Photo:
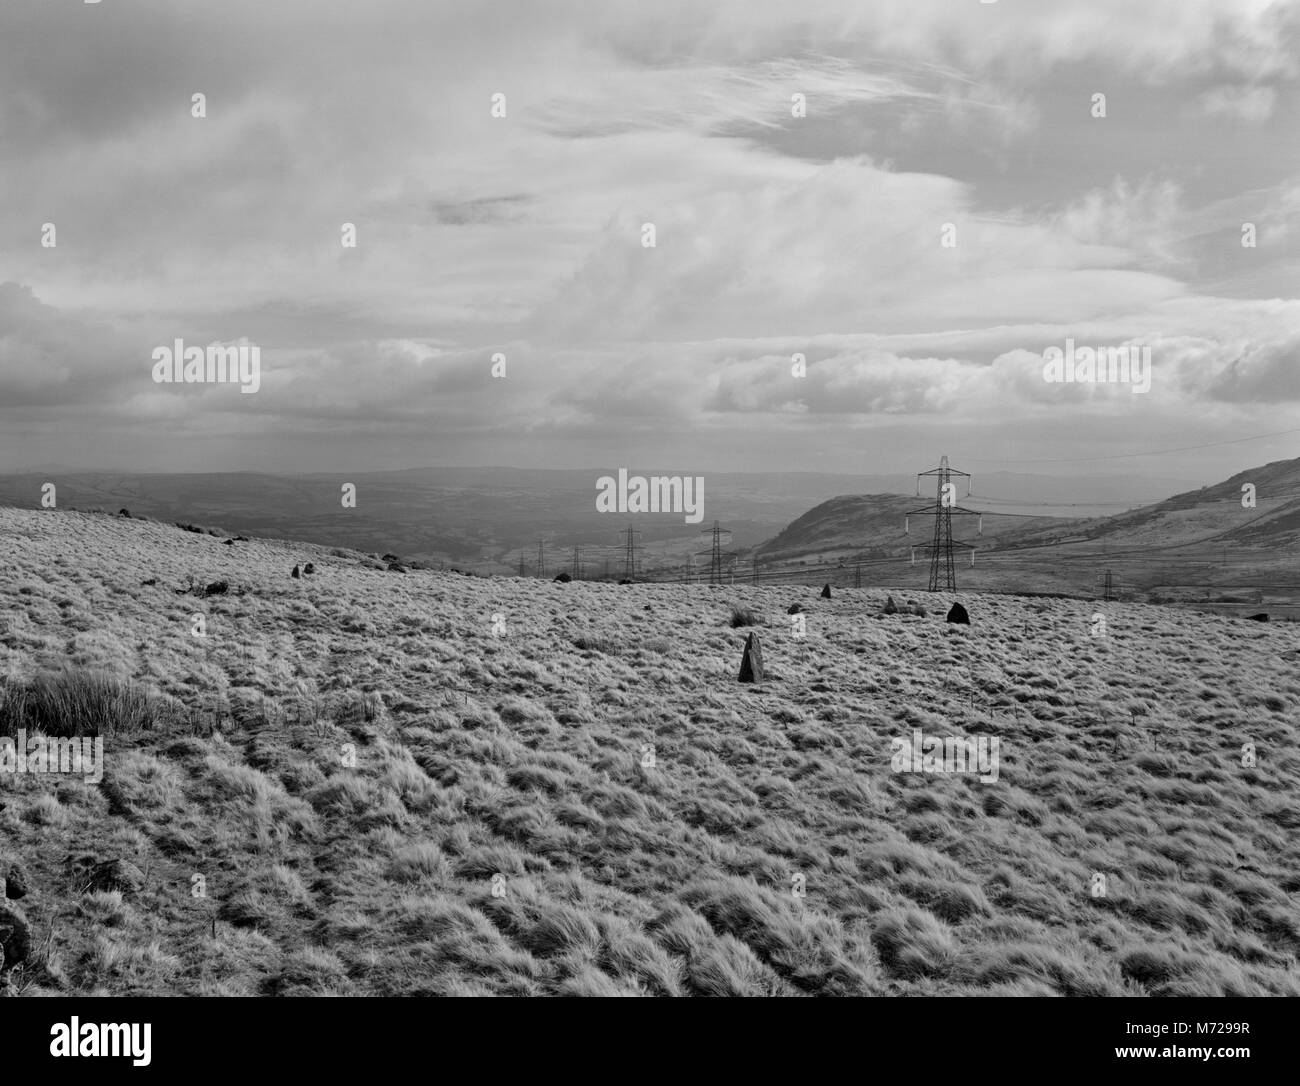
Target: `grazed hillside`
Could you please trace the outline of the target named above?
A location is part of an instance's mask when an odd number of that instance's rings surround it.
[[[829,559],[854,558],[865,553],[908,555],[910,547],[928,544],[932,539],[933,519],[919,514],[908,517],[909,511],[933,507],[934,495],[924,498],[891,494],[841,495],[815,506],[757,549],[760,560],[780,562],[810,555]],[[1014,538],[1031,527],[1064,529],[1076,522],[1061,518],[1014,516],[985,512],[981,520],[974,517],[964,517],[954,528],[954,537],[973,540],[985,547],[996,547],[1000,536]],[[965,505],[978,509],[975,499],[967,499]],[[983,536],[976,534],[982,526]]]
[[[108,737],[104,783],[23,774],[0,781],[0,850],[25,873],[32,952],[8,982],[19,991],[144,993],[1009,994],[1300,994],[1300,767],[1294,627],[1236,621],[1136,604],[1105,604],[1106,633],[1093,638],[1092,603],[963,594],[973,625],[945,625],[949,597],[918,595],[929,615],[881,614],[885,590],[839,591],[828,601],[807,588],[568,584],[387,570],[360,555],[258,540],[233,544],[160,525],[87,514],[0,509],[0,658],[9,705],[32,679],[62,669],[109,674],[153,693],[151,729]],[[1000,738],[999,779],[891,772],[890,740],[919,728],[934,736],[976,734]],[[753,687],[735,682],[744,634],[729,623],[735,607],[757,611],[769,680]],[[115,859],[135,865],[117,880],[87,879],[92,863]],[[786,612],[794,601],[806,608],[803,639]],[[223,595],[184,594],[220,580]],[[316,572],[293,580],[290,568],[311,561]],[[1255,744],[1257,765],[1243,767],[1244,743]]]

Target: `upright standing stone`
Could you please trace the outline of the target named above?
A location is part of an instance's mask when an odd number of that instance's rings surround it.
[[[970,625],[968,613],[965,608],[959,603],[955,602],[945,618],[948,623],[966,624]]]
[[[749,683],[763,681],[764,677],[760,643],[756,633],[751,632],[747,638],[740,668],[739,681]]]
[[[832,598],[831,589],[829,583],[828,583],[823,586],[821,593],[821,597],[827,599]]]

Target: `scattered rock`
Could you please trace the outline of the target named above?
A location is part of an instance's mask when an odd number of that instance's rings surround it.
[[[298,565],[295,565],[292,570],[291,577],[295,579],[300,579],[300,570]]]
[[[829,583],[823,585],[821,592],[821,598],[829,599],[832,598],[831,589]]]
[[[891,594],[889,595],[883,610],[883,614],[897,614],[899,610]]]
[[[156,577],[145,580],[141,582],[142,586],[153,586],[158,583],[158,579]]]
[[[5,891],[3,896],[12,899],[20,899],[26,896],[29,890],[29,884],[25,869],[16,862],[12,862],[4,869],[0,869],[0,882],[4,883]]]
[[[131,515],[128,509],[123,508],[119,510],[118,516],[122,518],[131,519]]]
[[[553,578],[553,582],[564,583],[570,583],[572,579],[570,574],[566,572],[562,572]]]
[[[142,871],[134,864],[127,860],[115,859],[99,863],[89,873],[88,877],[92,890],[109,891],[117,890],[126,893],[139,892],[144,886],[144,876]]]
[[[0,902],[0,970],[7,970],[26,962],[30,951],[30,928],[24,913],[18,907]]]
[[[970,625],[968,611],[959,603],[955,602],[946,617],[946,622],[950,623]]]
[[[786,614],[797,614],[803,612],[803,608],[801,604],[797,603],[793,603],[787,610]]]
[[[1248,620],[1265,622],[1269,621],[1269,617],[1267,613],[1259,613],[1254,615],[1248,616]]]
[[[747,637],[738,678],[741,683],[763,682],[764,674],[761,652],[761,647],[756,633],[752,632]]]
[[[630,579],[626,579],[626,578],[619,581],[619,585],[629,585],[635,583]]]
[[[387,567],[387,570],[393,572],[397,572],[405,574],[407,572],[407,568],[399,562],[395,561],[390,561]]]
[[[315,570],[314,564],[309,562],[303,568],[302,572],[307,575],[314,574]]]
[[[234,538],[228,538],[222,541],[222,545],[234,545]]]
[[[224,581],[219,581],[208,584],[203,591],[203,597],[225,594],[229,588],[228,582]]]
[[[651,611],[652,610],[652,606],[650,604],[646,604],[643,609],[643,610],[647,611]]]
[[[392,563],[400,563],[401,560],[399,555],[388,553],[382,556],[382,561]]]

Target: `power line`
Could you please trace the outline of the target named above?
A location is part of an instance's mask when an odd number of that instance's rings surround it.
[[[1292,429],[1225,441],[1177,448],[1091,457],[1075,457],[1055,459],[1031,458],[971,458],[973,463],[1017,463],[1024,464],[1069,463],[1101,461],[1160,455],[1219,447],[1297,433],[1300,433],[1300,427]]]

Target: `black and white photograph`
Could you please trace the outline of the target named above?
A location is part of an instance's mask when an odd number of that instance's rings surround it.
[[[553,997],[711,998],[695,1016],[708,1041],[760,1051],[779,1001],[790,1038],[809,1030],[917,1037],[918,1015],[975,1033],[1031,1021],[1050,1058],[1081,1068],[1259,1070],[1300,972],[1300,0],[0,0],[0,997],[35,1066],[160,1070],[229,1030],[257,1038],[317,1013],[316,1032],[433,1020],[444,1047],[483,1018],[479,996],[521,1000],[543,1017]],[[579,1030],[635,1036],[645,1011],[563,1005],[546,1026],[554,1043]],[[250,1066],[216,1044],[213,1070]]]

